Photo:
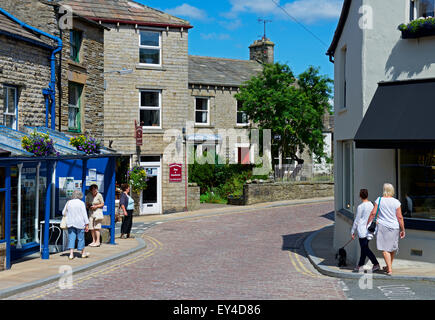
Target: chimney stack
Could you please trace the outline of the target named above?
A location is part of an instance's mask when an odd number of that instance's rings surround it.
[[[275,44],[267,38],[263,37],[261,40],[257,40],[249,47],[250,51],[250,60],[255,60],[268,64],[273,64],[274,62],[274,48]]]

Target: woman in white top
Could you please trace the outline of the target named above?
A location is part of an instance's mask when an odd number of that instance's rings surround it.
[[[365,265],[367,256],[369,258],[373,265],[372,271],[376,271],[380,269],[379,263],[374,254],[369,247],[369,241],[372,240],[368,238],[367,222],[372,211],[374,206],[368,199],[368,190],[363,188],[360,192],[360,196],[362,203],[358,207],[356,217],[351,231],[352,239],[355,239],[355,231],[358,231],[359,240],[361,251],[361,255],[360,260],[358,266],[354,270],[354,272],[359,272],[361,268]]]
[[[377,221],[377,229],[376,233],[377,239],[377,249],[383,252],[383,256],[387,266],[384,269],[388,275],[392,275],[392,264],[396,253],[399,248],[399,236],[402,240],[405,236],[404,220],[402,213],[400,201],[394,198],[395,193],[393,185],[386,183],[383,188],[383,197],[378,198],[372,211],[367,225],[370,225],[375,218],[378,211]]]
[[[68,249],[70,249],[70,253],[69,258],[70,260],[74,259],[75,242],[77,237],[78,243],[77,249],[82,252],[81,253],[82,258],[88,258],[90,254],[85,252],[85,232],[89,232],[89,222],[86,208],[85,204],[81,199],[83,198],[83,194],[79,191],[74,191],[72,195],[72,199],[67,202],[63,211],[63,216],[66,216],[67,220],[68,234]]]

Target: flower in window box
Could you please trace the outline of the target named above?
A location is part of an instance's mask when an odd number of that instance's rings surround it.
[[[32,153],[36,156],[42,157],[55,156],[59,156],[59,154],[55,149],[53,140],[51,139],[48,134],[40,133],[35,131],[29,136],[24,136],[21,141],[22,146],[25,151]]]
[[[431,17],[423,18],[425,17],[421,17],[412,21],[408,24],[401,24],[398,28],[402,33],[403,38],[415,38],[419,37],[435,35],[435,18]]]
[[[81,135],[76,137],[71,138],[70,143],[70,145],[74,146],[78,150],[87,154],[98,154],[100,153],[101,143],[95,139],[91,137],[83,136],[85,135]]]

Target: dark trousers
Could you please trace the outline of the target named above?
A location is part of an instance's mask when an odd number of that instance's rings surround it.
[[[129,215],[123,217],[123,221],[121,227],[121,234],[123,234],[130,235],[132,227],[133,221],[133,211],[135,210],[127,210],[127,214]]]
[[[365,265],[366,258],[368,257],[374,266],[375,265],[379,265],[379,263],[374,254],[370,249],[369,246],[369,240],[366,238],[360,239],[362,238],[359,239],[361,250],[361,256],[358,267],[361,267]]]

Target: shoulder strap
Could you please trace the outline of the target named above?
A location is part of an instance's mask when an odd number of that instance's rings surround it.
[[[380,197],[377,210],[376,215],[374,220],[376,223],[377,220],[380,207],[380,205],[382,197]]]

